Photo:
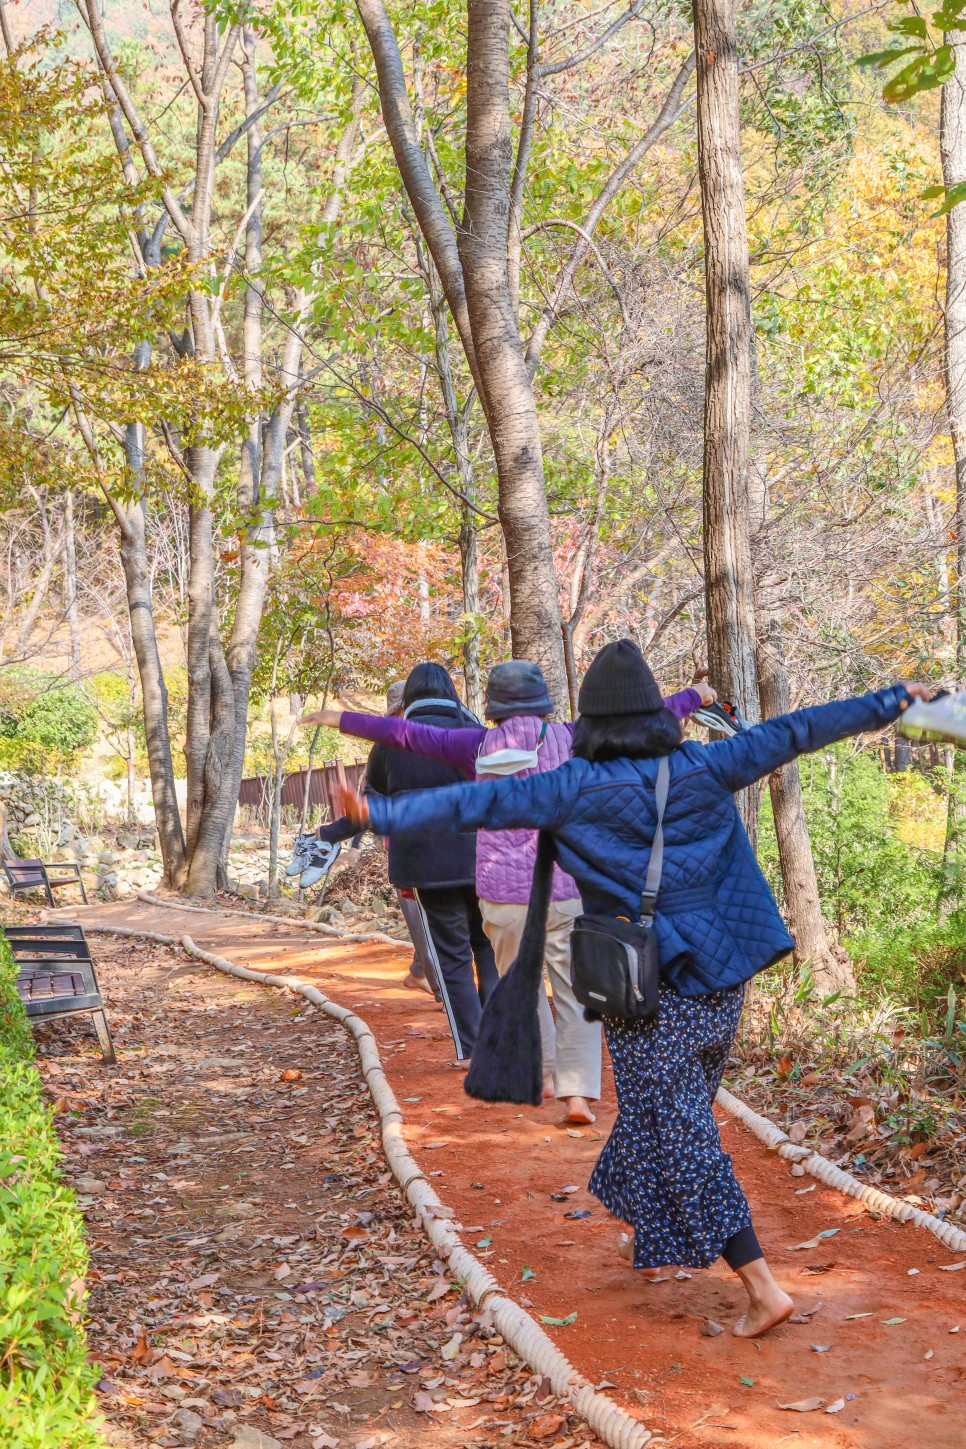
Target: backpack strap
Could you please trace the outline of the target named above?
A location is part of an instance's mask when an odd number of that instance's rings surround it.
[[[670,774],[668,757],[664,756],[660,760],[655,788],[655,797],[657,809],[657,820],[644,888],[640,900],[640,915],[642,923],[650,925],[653,921],[663,868],[664,839],[663,832],[663,818],[667,800]]]

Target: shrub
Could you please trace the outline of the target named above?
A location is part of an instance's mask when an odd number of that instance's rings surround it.
[[[885,992],[899,997],[905,1004],[942,1012],[949,982],[959,980],[966,961],[966,920],[960,913],[943,920],[938,913],[942,866],[942,800],[927,777],[912,771],[890,776],[871,753],[843,744],[802,759],[800,765],[806,813],[823,910],[837,937],[856,961],[859,989],[872,998]],[[767,875],[780,899],[781,881],[769,795],[764,792],[758,852]]]
[[[98,1449],[104,1444],[95,1423],[93,1389],[98,1375],[88,1362],[80,1309],[86,1255],[81,1218],[73,1192],[63,1183],[59,1169],[59,1145],[34,1063],[31,1032],[16,990],[16,970],[7,942],[0,932],[0,1120],[4,1121],[0,1156],[0,1441],[6,1449]]]
[[[7,741],[4,764],[13,768],[34,765],[42,770],[48,758],[56,763],[66,763],[79,752],[90,748],[97,736],[98,721],[96,709],[80,688],[29,669],[5,671],[0,699],[0,737]]]

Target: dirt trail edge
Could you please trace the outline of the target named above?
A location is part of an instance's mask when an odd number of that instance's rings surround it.
[[[200,914],[125,902],[70,913],[93,923],[192,936],[198,946],[253,970],[296,975],[366,1020],[377,1039],[386,1074],[406,1113],[402,1135],[463,1224],[468,1244],[511,1296],[541,1321],[577,1370],[670,1442],[694,1449],[726,1443],[740,1449],[767,1449],[790,1438],[826,1449],[961,1449],[961,1402],[966,1383],[966,1278],[954,1270],[959,1260],[923,1231],[887,1220],[818,1183],[797,1177],[732,1118],[721,1118],[721,1135],[750,1198],[757,1226],[779,1278],[796,1297],[799,1318],[760,1343],[736,1340],[726,1330],[739,1308],[740,1292],[724,1266],[693,1275],[670,1272],[656,1285],[641,1281],[614,1254],[615,1227],[584,1186],[615,1113],[610,1079],[593,1129],[564,1128],[556,1104],[520,1112],[466,1099],[442,1016],[430,998],[400,988],[405,962],[393,946],[334,940],[249,918]]]

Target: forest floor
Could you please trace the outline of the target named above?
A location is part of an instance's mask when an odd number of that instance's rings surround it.
[[[62,1116],[68,1163],[85,1195],[91,1238],[91,1348],[106,1372],[101,1397],[118,1445],[259,1445],[253,1427],[296,1449],[532,1443],[576,1446],[594,1440],[547,1395],[548,1386],[517,1367],[458,1297],[412,1227],[411,1215],[388,1177],[352,1044],[337,1026],[286,995],[230,979],[163,947],[98,937],[96,951],[120,1050],[118,1070],[103,1069],[81,1026],[71,1027],[69,1053],[41,1063]],[[203,915],[123,902],[69,912],[76,919],[183,935],[248,967],[298,974],[364,1017],[376,1034],[391,1083],[404,1108],[409,1146],[463,1226],[463,1240],[535,1317],[573,1320],[548,1329],[575,1366],[674,1446],[767,1449],[782,1442],[836,1449],[960,1449],[966,1372],[966,1300],[956,1258],[925,1232],[889,1222],[788,1168],[729,1118],[720,1125],[778,1278],[796,1297],[799,1318],[760,1342],[737,1341],[726,1330],[740,1310],[741,1290],[724,1266],[646,1283],[615,1256],[615,1225],[584,1187],[616,1110],[609,1075],[595,1128],[564,1128],[556,1104],[521,1112],[466,1099],[441,1012],[430,998],[398,986],[407,959],[393,947],[326,938],[251,918]],[[64,1043],[55,1026],[44,1035],[42,1054]]]

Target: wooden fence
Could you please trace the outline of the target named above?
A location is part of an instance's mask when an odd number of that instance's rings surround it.
[[[358,761],[348,765],[342,765],[338,762],[325,762],[312,768],[309,790],[309,811],[314,807],[327,809],[331,818],[335,818],[332,803],[332,788],[340,780],[340,770],[346,783],[359,790],[364,775],[366,762]],[[257,810],[259,814],[267,819],[271,794],[271,777],[260,776],[244,778],[241,783],[238,802],[240,806]],[[281,806],[293,807],[300,815],[305,799],[308,771],[302,770],[286,776],[281,791]]]

